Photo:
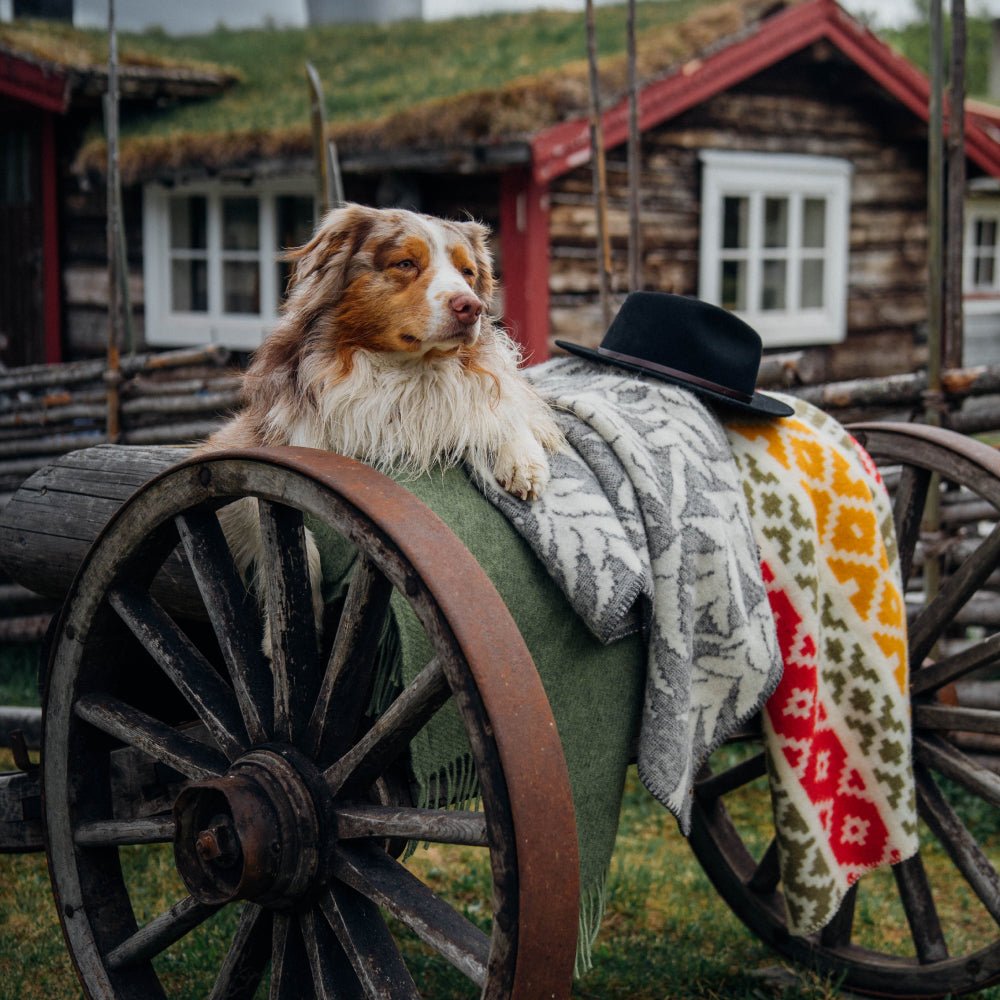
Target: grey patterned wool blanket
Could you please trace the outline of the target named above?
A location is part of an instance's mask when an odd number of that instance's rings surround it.
[[[780,680],[782,663],[739,476],[726,437],[717,419],[695,396],[662,382],[623,374],[581,359],[558,359],[528,370],[528,375],[555,410],[570,447],[552,458],[552,480],[540,500],[530,503],[517,500],[493,484],[479,483],[486,497],[505,514],[563,590],[572,606],[596,637],[606,644],[642,628],[648,635],[648,661],[638,760],[639,776],[646,788],[676,816],[685,835],[689,830],[695,768],[741,723],[757,712]]]

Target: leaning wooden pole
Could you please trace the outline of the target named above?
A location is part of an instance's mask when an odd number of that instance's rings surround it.
[[[586,22],[590,99],[590,128],[593,181],[597,227],[597,255],[600,301],[603,324],[605,330],[611,323],[611,260],[607,218],[607,188],[597,56],[596,33],[593,0],[586,0]]]
[[[327,214],[334,200],[331,196],[327,155],[325,111],[322,85],[317,71],[311,62],[307,62],[306,69],[310,92],[310,107],[317,201],[320,219]]]
[[[629,209],[628,282],[630,291],[642,290],[642,250],[640,221],[641,213],[641,154],[639,124],[639,87],[637,69],[636,30],[636,0],[628,0],[627,13],[627,45],[629,112],[628,161]]]
[[[119,194],[120,188],[118,137],[119,98],[117,34],[115,20],[115,0],[108,0],[108,37],[109,41],[107,115],[107,180],[106,201],[107,223],[108,301],[108,336],[105,378],[107,393],[106,435],[109,442],[117,442],[120,436],[121,334],[120,280]]]
[[[966,81],[966,55],[967,37],[965,0],[951,0],[951,42],[949,120],[947,159],[947,204],[945,238],[945,296],[942,364],[945,369],[961,368],[963,363],[964,320],[963,291],[964,208],[966,192],[966,165],[964,116]]]

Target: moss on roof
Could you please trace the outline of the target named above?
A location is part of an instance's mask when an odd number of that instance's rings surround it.
[[[106,32],[85,31],[54,21],[19,21],[0,24],[0,48],[16,56],[64,70],[85,73],[107,73],[108,43]],[[132,40],[123,40],[119,48],[119,64],[124,68],[141,68],[170,71],[187,70],[213,77],[242,78],[242,74],[231,67],[221,66],[213,62],[187,58],[180,54],[154,53],[140,47]]]
[[[520,140],[549,125],[587,113],[588,93],[583,14],[542,11],[429,22],[404,22],[388,26],[358,25],[264,31],[224,31],[181,39],[160,35],[142,36],[142,49],[168,59],[182,50],[199,59],[216,60],[238,67],[245,78],[218,98],[123,122],[120,164],[126,184],[193,167],[212,171],[252,164],[256,160],[309,154],[310,138],[305,62],[311,59],[322,77],[330,131],[344,154]],[[656,0],[638,4],[638,68],[644,82],[663,75],[740,34],[768,12],[793,0]],[[625,89],[625,6],[597,7],[602,93],[608,102]],[[103,142],[97,137],[83,147],[75,165],[80,172],[102,172],[106,157]]]

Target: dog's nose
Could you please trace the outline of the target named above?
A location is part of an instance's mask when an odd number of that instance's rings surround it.
[[[450,299],[449,304],[459,323],[470,327],[480,317],[482,310],[482,304],[476,296],[466,293],[459,293]]]

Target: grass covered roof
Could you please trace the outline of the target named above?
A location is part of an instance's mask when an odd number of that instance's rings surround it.
[[[322,79],[330,132],[345,157],[369,152],[520,141],[546,126],[587,113],[588,99],[583,3],[579,12],[551,11],[488,15],[433,22],[407,21],[386,25],[334,25],[301,29],[217,30],[209,34],[177,38],[158,33],[122,37],[122,49],[140,51],[150,58],[232,67],[240,78],[216,97],[122,119],[122,179],[133,182],[187,169],[222,170],[267,159],[309,155],[311,146],[305,64],[311,60]],[[795,0],[647,0],[637,5],[638,67],[642,80],[654,79],[738,35],[766,13]],[[623,4],[596,8],[603,99],[619,96],[625,85],[626,10]],[[103,141],[97,136],[83,147],[76,164],[80,171],[101,173],[105,160]]]

